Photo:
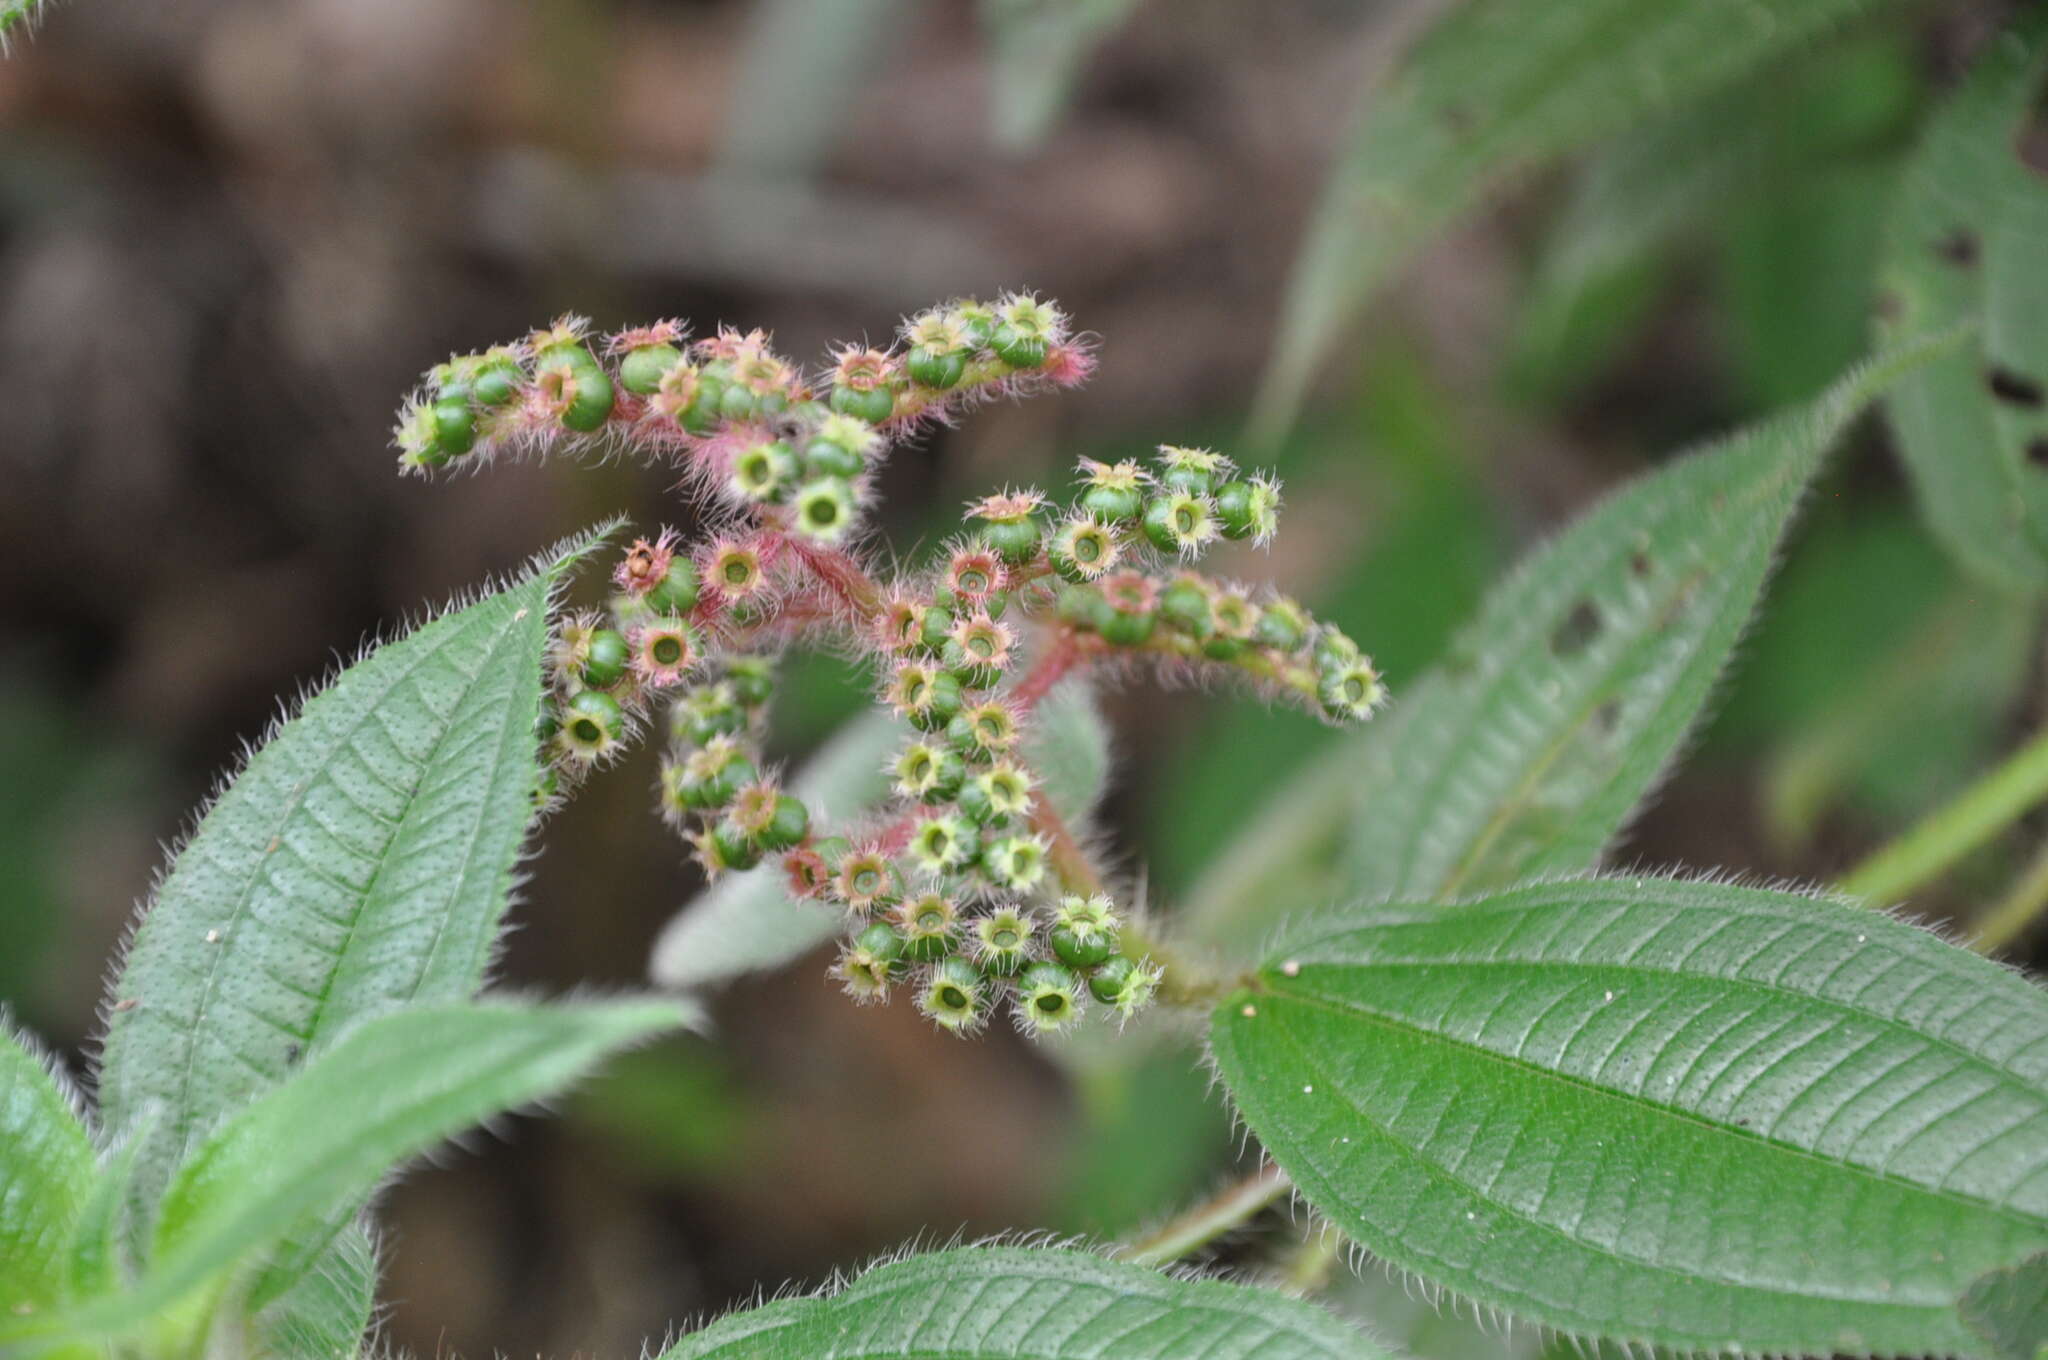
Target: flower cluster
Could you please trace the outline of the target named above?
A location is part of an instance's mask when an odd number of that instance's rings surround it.
[[[1340,723],[1368,718],[1385,698],[1379,675],[1353,642],[1288,599],[1203,575],[1193,564],[1217,540],[1269,541],[1278,527],[1279,485],[1211,451],[1163,446],[1152,463],[1084,461],[1064,506],[1033,489],[1009,489],[974,503],[935,564],[880,582],[855,548],[880,458],[906,435],[975,401],[1084,381],[1093,361],[1054,304],[1016,293],[992,304],[961,300],[908,319],[893,348],[845,347],[815,376],[777,355],[763,333],[725,330],[693,343],[675,321],[624,331],[597,344],[573,317],[512,344],[435,367],[401,416],[396,437],[406,471],[473,465],[506,451],[627,453],[673,460],[688,486],[719,509],[721,529],[687,551],[671,530],[635,541],[616,566],[608,608],[559,619],[550,664],[543,799],[559,798],[650,724],[667,729],[659,803],[711,876],[778,860],[792,894],[839,909],[849,935],[833,973],[859,1001],[883,1000],[907,983],[921,1011],[949,1031],[975,1031],[1007,1001],[1020,1028],[1035,1033],[1065,1028],[1092,998],[1126,1017],[1147,1004],[1162,979],[1023,753],[1039,701],[1067,676],[1122,659],[1225,673]],[[826,827],[763,766],[760,747],[780,651],[800,641],[858,648],[874,660],[878,698],[906,724],[887,805],[847,826]]]

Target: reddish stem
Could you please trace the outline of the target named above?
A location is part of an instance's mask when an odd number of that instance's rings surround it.
[[[1070,671],[1081,655],[1076,634],[1070,628],[1060,627],[1055,632],[1053,643],[1039,658],[1032,668],[1011,689],[1008,696],[1027,714]]]

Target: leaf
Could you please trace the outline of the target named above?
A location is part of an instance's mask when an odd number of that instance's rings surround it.
[[[1310,222],[1283,303],[1277,341],[1253,415],[1254,441],[1270,447],[1292,425],[1316,369],[1346,325],[1406,259],[1502,175],[1618,131],[1647,114],[1699,95],[1797,47],[1864,6],[1864,0],[1662,0],[1468,0],[1445,15],[1365,105]]]
[[[0,1316],[47,1307],[63,1296],[67,1250],[78,1217],[91,1195],[97,1169],[91,1141],[72,1099],[47,1057],[32,1049],[0,1015]]]
[[[780,867],[774,863],[727,877],[682,910],[657,939],[649,969],[653,980],[663,987],[689,991],[788,963],[843,932],[844,913],[788,896]],[[1100,795],[1108,773],[1108,738],[1089,692],[1077,684],[1063,684],[1042,700],[1025,742],[1026,757],[1043,776],[1048,796],[1069,822],[1084,818]],[[792,792],[812,808],[816,822],[843,825],[878,807],[890,795],[885,760],[905,738],[907,728],[884,713],[872,712],[850,722],[811,761],[793,783]]]
[[[2013,1268],[1989,1272],[1971,1285],[1957,1305],[1965,1324],[1988,1344],[2000,1360],[2035,1360],[2048,1349],[2048,1255],[2037,1255]]]
[[[2015,594],[2048,588],[2048,271],[2041,267],[2041,242],[2048,239],[2048,169],[2024,163],[2019,136],[2048,71],[2048,13],[2032,7],[1990,45],[1962,87],[1931,121],[1894,207],[1879,283],[1879,336],[1907,337],[1975,318],[1983,324],[1969,345],[1900,385],[1888,404],[1903,456],[1931,529],[1963,565],[1985,582]]]
[[[147,1269],[132,1290],[91,1303],[57,1321],[72,1335],[113,1335],[158,1315],[193,1291],[254,1266],[264,1252],[305,1219],[358,1203],[398,1165],[489,1117],[556,1094],[609,1053],[690,1021],[694,1013],[676,1002],[645,1000],[537,1008],[502,1002],[417,1007],[362,1021],[294,1075],[233,1117],[185,1161],[164,1193]],[[26,1328],[18,1335],[43,1337],[46,1328]],[[0,1320],[0,1341],[11,1338],[4,1318]]]
[[[375,1243],[366,1227],[360,1221],[345,1228],[321,1259],[321,1263],[255,1319],[255,1326],[263,1341],[263,1353],[320,1360],[351,1360],[358,1355],[374,1309],[378,1262]]]
[[[154,1110],[137,1162],[135,1231],[184,1154],[217,1123],[289,1077],[295,1066],[362,1015],[393,1006],[461,1000],[476,991],[494,948],[532,806],[541,659],[548,635],[548,599],[560,572],[596,541],[589,536],[567,545],[520,583],[435,620],[356,662],[279,727],[221,794],[161,883],[136,933],[115,991],[99,1086],[104,1121],[117,1132]]]
[[[1179,1279],[1067,1249],[964,1248],[917,1256],[875,1268],[828,1296],[785,1300],[717,1321],[666,1351],[658,1360],[851,1360],[869,1356],[942,1355],[949,1360],[1221,1360],[1311,1360],[1314,1356],[1369,1360],[1385,1352],[1322,1311],[1270,1291],[1207,1281]]]
[[[1788,520],[1827,448],[1851,418],[1890,383],[1955,338],[1905,347],[1853,370],[1813,403],[1761,424],[1625,487],[1526,560],[1495,590],[1443,664],[1415,683],[1377,733],[1367,733],[1354,780],[1361,792],[1346,861],[1347,896],[1368,900],[1441,900],[1533,876],[1582,870],[1597,858],[1663,771],[1702,708],[1753,608]]]
[[[1095,49],[1118,33],[1138,6],[1138,0],[981,0],[980,12],[990,58],[990,123],[995,142],[1015,152],[1040,144],[1070,100],[1078,76]]]
[[[2048,997],[2029,982],[1911,927],[1848,903],[1704,882],[1616,878],[1537,883],[1445,911],[1427,904],[1363,908],[1316,921],[1212,1015],[1212,1053],[1244,1119],[1309,1200],[1342,1231],[1392,1264],[1489,1306],[1566,1332],[1701,1351],[1789,1354],[1968,1354],[1982,1349],[1955,1314],[1955,1299],[1976,1276],[2048,1246]]]

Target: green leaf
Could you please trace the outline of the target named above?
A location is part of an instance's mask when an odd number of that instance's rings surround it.
[[[595,541],[587,537],[566,546],[518,584],[441,617],[358,661],[281,726],[218,798],[158,888],[116,984],[99,1085],[103,1120],[117,1132],[154,1110],[137,1163],[134,1231],[186,1152],[220,1121],[289,1077],[295,1066],[359,1017],[390,1006],[455,1001],[476,991],[495,946],[532,805],[542,656],[547,641],[549,598],[560,572]]]
[[[1443,664],[1411,686],[1376,732],[1367,732],[1353,782],[1361,790],[1346,862],[1347,897],[1369,900],[1440,900],[1538,875],[1581,870],[1594,862],[1665,768],[1702,708],[1753,608],[1788,520],[1827,448],[1851,418],[1890,383],[1955,338],[1904,347],[1854,370],[1809,406],[1779,416],[1625,487],[1523,563],[1495,590]]]
[[[2024,163],[2018,135],[2048,73],[2048,13],[2033,7],[1991,43],[1962,88],[1931,121],[1895,205],[1879,281],[1879,335],[1902,338],[1973,319],[1982,323],[1969,345],[1900,385],[1888,404],[1906,465],[1933,532],[1976,577],[2011,593],[2028,593],[2048,587],[2048,269],[2042,269],[2042,242],[2048,239],[2048,170]]]
[[[979,7],[990,56],[990,118],[996,143],[1014,151],[1039,145],[1071,99],[1073,87],[1092,53],[1121,29],[1136,9],[1139,0],[982,0]]]
[[[1070,1250],[965,1247],[911,1258],[873,1269],[826,1297],[789,1299],[727,1317],[666,1350],[659,1360],[858,1360],[862,1357],[929,1355],[955,1360],[1247,1360],[1373,1359],[1386,1353],[1324,1312],[1273,1292],[1223,1283],[1180,1279]]]
[[[1986,1342],[2001,1360],[2034,1360],[2048,1350],[2048,1255],[2037,1255],[2013,1268],[1989,1272],[1971,1285],[1958,1304],[1959,1313],[1966,1325]]]
[[[687,991],[727,981],[741,974],[780,967],[843,932],[844,913],[788,896],[781,867],[772,863],[727,877],[690,904],[669,923],[655,945],[650,969],[653,980],[662,986]],[[1041,701],[1025,741],[1025,757],[1044,778],[1047,795],[1069,823],[1085,818],[1100,796],[1109,770],[1107,731],[1088,691],[1079,684],[1062,684]],[[880,806],[889,795],[886,759],[906,737],[907,727],[885,714],[872,711],[846,725],[811,761],[793,783],[792,792],[832,825],[843,825]]]
[[[265,1252],[306,1219],[360,1203],[396,1166],[489,1117],[556,1094],[609,1053],[690,1021],[693,1012],[671,1001],[630,1001],[537,1008],[501,1002],[416,1007],[363,1021],[336,1040],[293,1077],[232,1117],[182,1165],[164,1193],[147,1269],[132,1290],[84,1306],[58,1322],[71,1335],[112,1335],[159,1315],[189,1294],[256,1266]],[[20,1336],[43,1336],[44,1328],[24,1328]],[[0,1319],[0,1341],[11,1335]]]
[[[1982,1349],[1954,1312],[1957,1298],[1975,1277],[2048,1246],[2048,997],[2026,980],[1904,924],[1848,903],[1704,882],[1611,878],[1533,884],[1445,911],[1432,905],[1366,907],[1314,922],[1213,1014],[1210,1039],[1221,1075],[1251,1128],[1318,1211],[1387,1262],[1475,1300],[1562,1331],[1700,1351],[1794,1354],[1970,1354]]]
[[[319,1267],[304,1276],[256,1319],[255,1326],[263,1341],[263,1353],[317,1360],[353,1360],[369,1327],[374,1307],[378,1263],[375,1242],[360,1220],[344,1229],[322,1256]]]
[[[1618,131],[1649,113],[1698,95],[1804,43],[1863,6],[1866,0],[1659,0],[1471,0],[1450,10],[1368,101],[1313,216],[1284,300],[1275,349],[1254,413],[1255,440],[1270,446],[1292,425],[1314,372],[1350,320],[1416,249],[1465,210],[1501,175]]]
[[[47,1307],[60,1299],[66,1286],[67,1247],[80,1214],[91,1195],[97,1170],[91,1140],[71,1096],[44,1055],[32,1049],[0,1014],[0,1316]]]

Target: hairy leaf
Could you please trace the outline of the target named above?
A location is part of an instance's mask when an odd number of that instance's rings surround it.
[[[1385,1352],[1322,1311],[1269,1291],[1214,1282],[1190,1281],[1064,1249],[965,1248],[917,1256],[871,1270],[830,1296],[790,1299],[727,1317],[666,1350],[659,1360],[853,1360],[863,1357],[940,1356],[953,1360],[1307,1360],[1317,1356],[1369,1360]]]
[[[689,905],[670,922],[656,943],[650,968],[652,979],[662,986],[690,990],[721,983],[741,974],[780,967],[842,933],[844,913],[789,897],[780,865],[772,862],[748,872],[730,875]],[[1084,685],[1063,683],[1041,702],[1025,743],[1025,757],[1043,777],[1048,796],[1069,822],[1084,819],[1100,796],[1108,775],[1109,743],[1103,721]],[[888,797],[887,758],[907,736],[906,726],[881,713],[869,713],[849,723],[812,760],[794,782],[791,792],[836,825],[876,808]]]
[[[268,1353],[325,1360],[346,1360],[357,1355],[374,1310],[378,1263],[375,1242],[361,1221],[349,1225],[334,1239],[315,1270],[310,1271],[256,1318],[255,1326]]]
[[[1932,120],[1894,209],[1880,280],[1879,334],[1903,338],[1972,318],[1982,323],[1969,345],[1901,383],[1888,405],[1914,487],[1934,533],[1977,578],[2011,592],[2037,592],[2048,586],[2048,271],[2041,264],[2048,236],[2048,166],[2026,163],[2020,132],[2048,73],[2048,13],[2033,7],[1989,46],[1963,87]]]
[[[1213,1014],[1211,1037],[1218,1066],[1246,1121],[1308,1199],[1348,1235],[1394,1264],[1478,1301],[1561,1330],[1700,1351],[1955,1355],[1982,1350],[1955,1312],[1957,1298],[1979,1274],[2048,1247],[2048,997],[2027,981],[1899,922],[1846,903],[1710,883],[1613,878],[1529,885],[1446,912],[1432,905],[1364,907],[1314,923]]]
[[[1361,744],[1356,822],[1348,845],[1345,881],[1349,896],[1370,900],[1445,899],[1541,874],[1583,870],[1601,853],[1664,769],[1697,716],[1754,607],[1784,528],[1823,455],[1847,422],[1889,383],[1955,339],[1912,344],[1852,371],[1812,403],[1753,428],[1625,487],[1527,560],[1496,589],[1443,664],[1417,682]]]
[[[81,1212],[90,1198],[97,1170],[91,1140],[70,1099],[42,1055],[32,1050],[0,1015],[0,1316],[48,1307],[62,1297],[66,1284],[66,1250]]]
[[[477,990],[495,945],[532,806],[538,710],[550,591],[560,569],[589,548],[586,538],[513,587],[447,614],[356,662],[283,724],[220,795],[162,882],[138,929],[116,988],[100,1080],[103,1119],[118,1132],[153,1110],[135,1171],[138,1221],[185,1153],[217,1123],[289,1076],[295,1066],[357,1018],[390,1006],[458,1000]]]
[[[1646,113],[1705,92],[1808,40],[1864,5],[1866,0],[1659,0],[1470,0],[1451,9],[1365,105],[1309,227],[1283,305],[1277,342],[1253,419],[1261,442],[1272,443],[1292,424],[1314,371],[1351,318],[1411,254],[1502,174],[1625,128]]]
[[[365,1020],[345,1033],[300,1071],[234,1116],[186,1161],[165,1191],[147,1267],[133,1289],[86,1305],[58,1321],[62,1336],[116,1334],[160,1314],[187,1294],[254,1265],[281,1237],[307,1218],[361,1202],[394,1167],[487,1118],[557,1093],[608,1054],[691,1020],[691,1011],[672,1001],[632,1001],[537,1008],[502,1002],[416,1007]],[[49,1329],[25,1326],[17,1335],[40,1337]],[[6,1319],[0,1319],[0,1341],[11,1338]]]

